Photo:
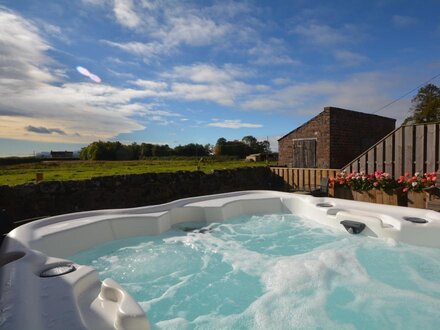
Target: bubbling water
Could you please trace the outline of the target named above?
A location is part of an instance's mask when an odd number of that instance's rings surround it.
[[[313,221],[290,215],[244,216],[221,223],[210,224],[192,223],[182,224],[158,236],[132,238],[108,243],[76,255],[70,258],[76,262],[93,266],[98,270],[102,279],[110,277],[122,284],[144,309],[153,327],[157,329],[319,329],[369,329],[388,328],[411,329],[415,328],[438,329],[440,320],[440,250],[410,246],[394,242],[352,235],[321,227]]]

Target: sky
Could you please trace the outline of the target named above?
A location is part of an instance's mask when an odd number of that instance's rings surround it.
[[[214,144],[220,136],[230,140],[252,135],[261,140],[269,138],[273,150],[277,150],[276,140],[322,111],[325,106],[333,106],[371,113],[423,83],[440,72],[440,2],[435,0],[422,2],[398,0],[357,1],[249,1],[59,0],[0,0],[0,156],[30,155],[35,152],[55,150],[76,150],[96,140],[177,145],[191,143]],[[398,125],[407,115],[416,91],[376,114],[398,119]],[[78,71],[78,67],[86,68],[88,72],[99,77],[100,82]],[[431,82],[440,86],[440,78]]]

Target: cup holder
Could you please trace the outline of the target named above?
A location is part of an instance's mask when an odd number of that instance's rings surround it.
[[[416,217],[414,217],[404,216],[403,219],[410,222],[418,224],[423,224],[428,222],[427,220],[422,218]]]
[[[76,270],[75,266],[73,264],[69,263],[64,263],[66,264],[60,264],[54,265],[49,268],[48,268],[40,273],[40,277],[45,278],[55,277],[67,274],[72,272]]]
[[[315,205],[318,207],[325,208],[329,208],[334,206],[333,204],[327,203],[319,203]]]

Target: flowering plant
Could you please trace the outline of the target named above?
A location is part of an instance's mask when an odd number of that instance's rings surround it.
[[[419,192],[426,188],[430,188],[435,186],[437,179],[436,172],[424,173],[416,172],[412,177],[408,172],[401,176],[396,180],[388,173],[380,171],[377,171],[372,174],[367,174],[364,172],[357,172],[347,173],[345,170],[336,175],[336,177],[330,179],[330,186],[344,186],[349,187],[356,191],[367,191],[373,189],[388,190],[403,187],[403,192],[414,191]]]
[[[330,185],[335,186],[346,186],[351,188],[356,191],[365,191],[369,190],[373,188],[374,179],[374,175],[368,175],[363,172],[358,173],[358,172],[347,173],[346,171],[341,171],[343,172],[338,173],[335,178],[330,178]]]
[[[382,190],[387,190],[394,189],[399,187],[399,184],[389,173],[380,171],[376,171],[374,174],[375,181],[373,183],[374,188]]]
[[[404,185],[403,192],[413,191],[420,192],[424,190],[422,189],[434,187],[437,179],[436,172],[426,173],[423,174],[419,172],[417,172],[411,177],[407,171],[403,176],[400,176],[397,183]]]
[[[398,183],[390,174],[385,172],[379,171],[374,172],[374,174],[367,174],[364,172],[355,172],[349,173],[342,171],[334,178],[330,179],[330,184],[333,186],[346,186],[351,188],[355,191],[367,191],[373,189],[388,190],[393,189],[399,187]]]

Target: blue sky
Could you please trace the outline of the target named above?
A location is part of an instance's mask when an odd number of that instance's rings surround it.
[[[277,139],[323,110],[323,106],[334,106],[366,112],[374,111],[440,72],[440,3],[435,1],[237,1],[64,0],[26,1],[0,1],[0,156],[30,154],[34,151],[73,150],[97,140],[118,140],[126,143],[145,142],[175,145],[190,143],[214,143],[220,137],[231,139],[252,135],[260,139],[270,138],[274,150]],[[378,113],[401,121],[407,116],[413,94]],[[76,70],[80,65],[101,78],[102,82],[98,84]],[[440,84],[439,78],[432,83]]]

